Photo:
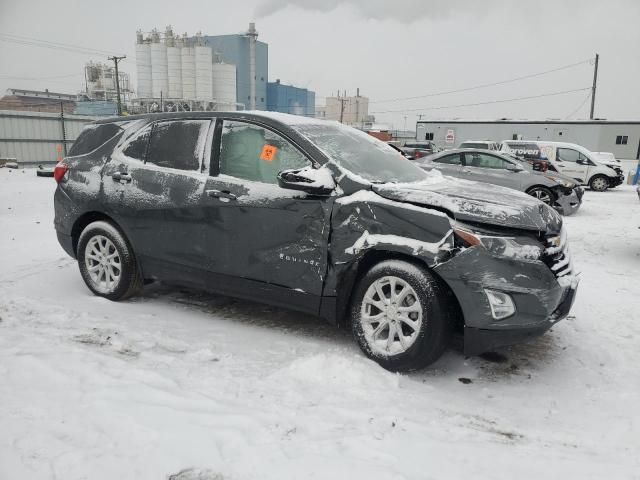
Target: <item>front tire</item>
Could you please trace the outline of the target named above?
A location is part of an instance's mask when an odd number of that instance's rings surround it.
[[[351,310],[352,330],[355,338],[363,352],[386,369],[393,371],[409,371],[423,368],[437,360],[449,344],[452,328],[448,315],[444,292],[438,282],[429,271],[404,261],[394,260],[386,260],[376,265],[364,275],[358,284],[352,301]]]
[[[545,187],[540,186],[534,187],[528,190],[526,193],[541,201],[547,205],[553,206],[555,202],[555,196],[551,190]]]
[[[133,251],[123,234],[111,223],[104,221],[96,221],[85,227],[79,238],[77,250],[77,256],[80,272],[88,288],[96,295],[112,300],[122,300],[137,293],[142,287],[142,280]]]
[[[596,175],[590,180],[589,185],[592,191],[603,192],[609,188],[609,181],[607,177],[603,175]]]

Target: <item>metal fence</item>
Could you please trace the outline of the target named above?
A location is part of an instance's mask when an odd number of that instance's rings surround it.
[[[0,159],[14,159],[21,165],[54,163],[64,156],[68,148],[77,137],[85,124],[94,121],[97,117],[70,115],[52,113],[0,110]]]

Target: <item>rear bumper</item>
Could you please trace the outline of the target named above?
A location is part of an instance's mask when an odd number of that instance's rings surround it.
[[[475,355],[487,352],[499,347],[507,346],[525,342],[542,335],[556,323],[565,318],[568,314],[574,302],[577,289],[573,286],[566,289],[563,299],[556,309],[548,319],[536,325],[519,328],[502,329],[498,330],[494,329],[486,329],[470,327],[465,326],[464,335],[464,353],[467,355]]]
[[[56,231],[58,241],[66,253],[73,258],[77,258],[74,251],[72,237],[63,233]]]

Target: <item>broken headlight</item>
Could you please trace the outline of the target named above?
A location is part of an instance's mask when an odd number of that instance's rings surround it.
[[[455,222],[452,226],[457,246],[464,248],[478,246],[483,248],[495,255],[524,260],[535,260],[539,259],[543,251],[543,247],[533,238],[517,235],[502,235],[482,229],[457,222]]]

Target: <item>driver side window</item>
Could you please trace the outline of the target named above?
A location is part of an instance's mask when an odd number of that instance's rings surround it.
[[[587,160],[585,156],[579,152],[575,150],[567,148],[558,148],[557,153],[557,160],[575,163],[579,160],[583,161]]]
[[[245,122],[225,120],[223,124],[219,159],[220,173],[242,179],[265,183],[277,184],[277,174],[283,170],[310,166],[311,162],[295,147],[288,141],[271,130]]]

